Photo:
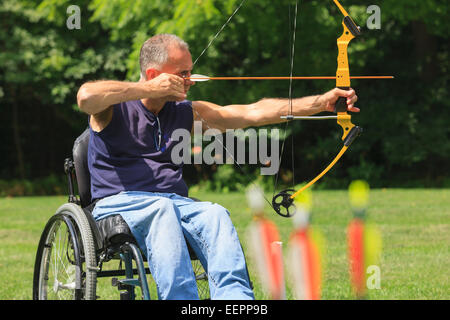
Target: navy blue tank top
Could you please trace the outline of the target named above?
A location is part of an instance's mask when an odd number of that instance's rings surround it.
[[[96,132],[90,129],[90,136],[88,152],[88,165],[91,177],[91,190],[92,200],[103,198],[124,191],[140,191],[174,193],[184,196],[188,196],[188,188],[182,177],[182,164],[174,164],[171,160],[171,149],[179,142],[171,140],[172,132],[177,129],[182,128],[191,132],[193,121],[192,105],[191,101],[175,102],[167,102],[157,116],[146,108],[140,100],[119,103],[113,106],[113,116],[109,124],[101,132]]]

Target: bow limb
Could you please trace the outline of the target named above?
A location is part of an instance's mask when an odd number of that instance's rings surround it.
[[[307,184],[290,196],[293,199],[305,190],[307,189],[328,172],[336,163],[342,156],[348,148],[348,146],[344,145],[338,154],[333,160],[323,171]]]

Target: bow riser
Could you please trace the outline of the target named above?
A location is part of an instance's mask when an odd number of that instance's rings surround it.
[[[349,90],[350,86],[350,77],[348,61],[348,56],[347,51],[349,42],[355,38],[348,30],[348,29],[343,22],[344,29],[344,33],[339,37],[337,41],[338,51],[338,56],[337,58],[338,66],[336,74],[336,86],[341,89],[345,90]],[[343,104],[339,105],[344,108],[338,108],[338,103],[336,106],[336,111],[341,112],[347,110],[345,100]]]
[[[342,35],[337,40],[338,53],[337,62],[338,65],[336,73],[336,87],[343,90],[349,90],[351,84],[348,57],[348,46],[350,41],[361,34],[360,28],[352,19],[338,1],[334,0],[335,3],[343,14],[344,18],[342,22],[343,30]],[[345,141],[347,136],[351,132],[353,131],[352,137],[353,137],[349,143],[345,143],[348,147],[354,139],[361,133],[362,129],[352,129],[356,126],[351,122],[351,117],[347,112],[347,103],[345,97],[340,97],[335,104],[335,112],[337,112],[338,118],[337,122],[339,126],[341,126],[343,130],[342,140]]]

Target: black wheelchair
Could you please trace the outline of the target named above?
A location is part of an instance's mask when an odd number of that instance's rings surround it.
[[[89,129],[86,129],[76,140],[73,147],[73,157],[65,160],[64,169],[68,179],[68,187],[69,197],[68,202],[59,207],[56,212],[48,221],[41,236],[37,251],[34,269],[33,286],[33,300],[97,300],[97,278],[110,277],[112,286],[117,287],[121,300],[133,300],[137,298],[136,288],[140,289],[141,299],[150,300],[150,292],[147,277],[150,272],[149,268],[145,266],[146,259],[137,244],[128,226],[119,214],[96,222],[91,213],[96,203],[91,203],[90,184],[90,176],[87,164],[87,153],[89,138]],[[193,251],[189,248],[191,259],[199,293],[200,299],[209,299],[209,287],[207,274]],[[117,269],[104,271],[103,264],[117,260],[119,265]],[[75,191],[76,187],[78,191],[78,197]]]

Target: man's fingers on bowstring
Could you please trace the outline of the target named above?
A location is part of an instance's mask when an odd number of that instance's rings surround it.
[[[184,86],[189,87],[195,85],[196,82],[194,81],[189,80],[191,79],[183,79],[184,81]]]
[[[172,91],[169,96],[173,99],[170,100],[178,101],[182,101],[186,99],[187,95],[184,89],[184,85],[181,89],[181,91],[178,87],[177,89]]]
[[[173,84],[177,86],[184,86],[185,82],[185,80],[181,77],[180,76],[171,74],[169,79],[171,82]]]
[[[170,85],[169,86],[168,90],[170,91],[170,96],[172,96],[173,100],[177,101],[181,101],[185,99],[186,97],[185,88],[185,84],[184,79],[176,75],[170,74],[166,74],[168,80]]]
[[[187,95],[185,89],[184,82],[180,85],[179,83],[175,84],[174,88],[172,88],[170,95],[170,100],[177,101],[182,101],[186,99],[187,97]]]
[[[161,73],[156,79],[158,79],[161,83],[165,83],[165,84],[175,88],[178,87],[183,87],[184,85],[184,79],[176,75],[172,74],[165,73]]]

